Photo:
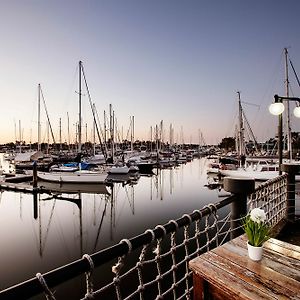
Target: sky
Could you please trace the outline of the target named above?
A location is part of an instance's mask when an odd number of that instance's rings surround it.
[[[300,70],[300,29],[299,24],[300,2],[296,0],[277,1],[271,0],[244,1],[240,0],[181,0],[102,0],[68,1],[0,0],[0,34],[1,38],[0,55],[0,97],[1,101],[0,144],[21,139],[30,142],[37,142],[38,106],[38,85],[40,83],[47,110],[41,102],[41,142],[48,140],[46,109],[57,142],[61,131],[63,142],[74,141],[78,119],[78,61],[82,61],[91,99],[95,105],[102,127],[104,123],[104,110],[109,116],[109,104],[113,107],[119,136],[129,139],[130,118],[134,115],[134,139],[150,139],[150,128],[163,123],[164,140],[168,140],[170,123],[174,129],[174,142],[199,143],[201,134],[206,144],[218,144],[223,137],[234,136],[238,109],[238,91],[240,91],[243,108],[257,141],[263,141],[275,136],[277,129],[277,118],[268,113],[268,106],[272,103],[274,94],[285,95],[284,47],[288,48],[289,56],[296,70]],[[82,106],[83,141],[92,139],[92,115],[87,92],[83,87]],[[291,96],[300,97],[300,89],[290,69]],[[292,131],[300,131],[300,120],[291,118]]]

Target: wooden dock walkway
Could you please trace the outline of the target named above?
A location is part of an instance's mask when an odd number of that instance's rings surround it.
[[[193,272],[194,288],[194,300],[212,299],[300,299],[300,247],[273,238],[268,240],[264,246],[264,250],[263,259],[258,262],[252,261],[248,256],[246,244],[247,242],[246,237],[243,235],[194,259],[189,264],[190,268]]]
[[[0,190],[5,190],[19,192],[27,193],[31,193],[38,192],[39,189],[37,188],[35,188],[31,185],[27,183],[22,183],[8,182],[4,181],[6,182],[0,182]]]
[[[16,175],[14,176],[6,177],[5,180],[5,182],[9,182],[20,183],[24,182],[33,181],[33,175]]]

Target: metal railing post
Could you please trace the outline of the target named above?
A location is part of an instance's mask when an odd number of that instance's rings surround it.
[[[33,187],[35,191],[37,188],[37,163],[35,160],[33,163]]]
[[[235,200],[231,203],[231,239],[235,238],[243,233],[243,228],[241,227],[241,223],[240,219],[247,214],[247,196],[255,190],[255,180],[246,178],[239,178],[225,177],[223,182],[224,184],[224,189],[229,192],[235,195]]]

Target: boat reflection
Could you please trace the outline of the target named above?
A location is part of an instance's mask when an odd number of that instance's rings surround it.
[[[38,181],[38,187],[41,189],[45,189],[45,191],[55,192],[68,193],[76,193],[101,194],[110,194],[109,186],[105,184],[99,183],[88,183],[84,184],[84,183],[79,184],[65,183],[61,183],[42,181]]]
[[[47,244],[48,237],[51,233],[58,219],[59,210],[63,207],[67,207],[70,209],[64,211],[68,216],[71,211],[74,223],[73,233],[75,237],[72,243],[73,244],[72,248],[75,252],[79,249],[79,256],[82,256],[84,252],[91,251],[84,248],[88,245],[90,249],[93,243],[93,252],[97,250],[101,229],[102,229],[105,217],[110,224],[110,236],[113,237],[113,233],[115,220],[115,206],[111,195],[106,189],[104,193],[92,194],[93,202],[89,203],[83,199],[84,194],[80,193],[81,192],[75,193],[53,194],[47,197],[43,197],[43,194],[36,194],[34,198],[34,218],[37,220],[38,224],[35,229],[38,243],[38,252],[40,257],[43,257]],[[88,234],[84,231],[84,227],[94,229]],[[87,226],[88,222],[93,218],[93,226]],[[95,228],[97,231],[95,239],[91,239],[91,235],[95,235]],[[76,204],[73,207],[68,205],[66,202]],[[106,217],[108,211],[111,213]],[[45,211],[46,206],[49,208]],[[60,232],[63,234],[64,231]],[[87,208],[92,208],[91,210]]]
[[[151,174],[138,174],[138,184],[134,180],[127,184],[128,177],[113,176],[114,181],[109,184],[72,184],[38,181],[38,187],[43,188],[44,193],[25,194],[8,191],[0,192],[0,222],[6,226],[0,226],[1,246],[0,266],[4,272],[0,272],[0,280],[2,287],[7,287],[32,277],[37,272],[43,273],[59,266],[80,258],[85,252],[90,254],[111,246],[123,239],[135,236],[149,228],[153,228],[158,224],[163,224],[169,220],[179,218],[183,213],[192,211],[197,208],[217,200],[216,193],[218,189],[212,191],[204,186],[207,181],[205,159],[201,159],[169,169],[155,169]],[[102,276],[106,278],[111,272],[110,267]],[[18,266],[18,273],[15,268],[10,266]]]

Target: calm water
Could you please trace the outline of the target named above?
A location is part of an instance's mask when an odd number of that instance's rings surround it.
[[[93,192],[61,193],[59,200],[46,194],[38,195],[35,211],[33,195],[4,191],[0,193],[0,267],[0,290],[35,276],[38,271],[42,273],[77,259],[85,253],[92,253],[119,242],[122,238],[129,238],[157,225],[178,218],[184,214],[200,208],[209,203],[220,201],[216,190],[209,190],[205,185],[207,181],[206,167],[208,162],[204,157],[172,169],[156,170],[154,176],[142,176],[133,184],[114,183],[112,187],[93,186]],[[2,165],[6,165],[3,161],[1,155]]]

